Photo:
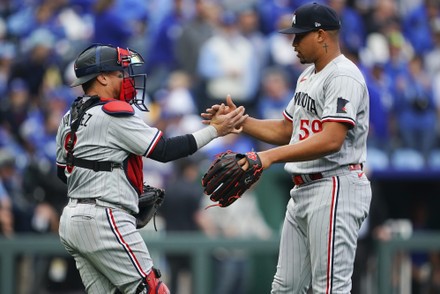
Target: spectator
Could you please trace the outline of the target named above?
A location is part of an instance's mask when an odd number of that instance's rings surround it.
[[[25,122],[29,115],[31,100],[30,102],[29,90],[26,84],[23,80],[17,78],[17,79],[11,81],[9,88],[9,94],[6,101],[0,105],[0,122],[2,126],[8,134],[10,134],[14,141],[21,145],[25,150],[30,148],[23,137],[20,133],[20,129],[21,125]],[[11,142],[7,142],[7,144],[11,144]]]
[[[260,17],[255,7],[249,5],[245,5],[237,11],[238,22],[238,26],[239,30],[244,37],[249,40],[254,50],[253,57],[254,55],[254,61],[257,65],[256,66],[256,78],[252,80],[257,84],[261,80],[262,72],[265,67],[268,66],[269,58],[269,54],[266,36],[259,30]],[[253,88],[258,88],[259,90],[259,85],[254,85]]]
[[[257,106],[257,112],[259,116],[265,119],[277,118],[281,118],[286,105],[293,95],[294,91],[288,79],[288,76],[282,68],[276,67],[271,67],[265,69],[261,83],[261,90]],[[263,142],[258,142],[258,151],[265,148],[270,146]]]
[[[205,41],[211,37],[218,26],[219,16],[222,8],[214,1],[196,0],[195,3],[195,16],[183,25],[182,29],[182,33],[178,36],[176,41],[175,52],[178,63],[180,69],[184,71],[197,81],[197,65],[200,49]]]
[[[341,47],[342,51],[359,52],[365,45],[366,34],[363,20],[360,14],[356,10],[349,7],[346,0],[329,0],[328,2],[329,6],[333,8],[340,16],[342,24],[341,31],[340,29]]]
[[[380,62],[376,62],[369,68],[367,68],[365,74],[370,95],[370,124],[369,135],[367,143],[369,148],[376,148],[385,152],[389,155],[391,152],[391,145],[396,141],[397,136],[392,119],[392,108],[395,101],[393,89],[393,82],[386,74],[384,70],[384,65]]]
[[[291,39],[287,36],[283,34],[279,34],[277,30],[268,35],[267,40],[268,44],[269,58],[269,66],[278,66],[285,70],[288,75],[288,79],[291,81],[295,81],[298,77],[300,73],[305,67],[300,64],[299,60],[292,52],[292,44]],[[290,26],[292,22],[292,17],[291,13],[280,16],[277,22],[277,26],[278,30]]]
[[[29,5],[22,3],[21,4],[13,14],[8,17],[7,26],[8,24],[8,31],[12,37],[16,37],[19,41],[30,36],[36,31],[40,29],[48,31],[58,39],[61,39],[65,37],[65,32],[59,17],[62,10],[68,2],[68,0],[41,0]],[[44,42],[44,39],[40,40]]]
[[[16,49],[14,45],[10,42],[5,42],[0,45],[0,100],[1,102],[5,101],[8,94],[8,84],[11,72],[11,66],[16,55]]]
[[[59,72],[59,61],[58,56],[55,55],[53,49],[55,42],[54,36],[49,31],[42,29],[34,31],[29,37],[25,39],[22,58],[16,58],[11,69],[10,81],[21,79],[28,88],[30,97],[29,104],[36,107],[42,107],[41,102],[41,96],[43,92],[43,88],[54,83],[62,83],[61,76]]]
[[[424,66],[426,69],[429,75],[433,77],[438,74],[440,73],[440,17],[435,21],[433,23],[432,34],[433,44],[433,48],[425,55],[424,56]]]
[[[384,69],[388,77],[393,80],[393,88],[395,92],[397,77],[403,74],[408,71],[409,65],[409,61],[414,54],[411,46],[405,38],[399,28],[390,28],[386,36],[388,45],[389,57],[384,64]]]
[[[246,107],[247,112],[252,112],[252,108],[255,104],[256,85],[256,80],[258,77],[258,66],[254,60],[252,43],[243,36],[239,31],[237,25],[237,15],[230,11],[225,11],[221,18],[221,24],[217,34],[207,40],[201,49],[198,65],[199,74],[206,81],[206,98],[202,97],[207,100],[202,102],[202,105],[209,106],[223,100],[229,94]]]
[[[208,206],[212,204],[208,197],[203,197],[198,215],[197,221],[207,236],[213,238],[237,238],[266,239],[270,237],[272,233],[261,213],[256,198],[255,191],[252,189],[245,192],[239,200],[226,209],[215,207],[208,209],[204,209]],[[211,293],[216,294],[245,294],[249,290],[250,284],[250,262],[248,254],[245,250],[235,249],[230,250],[218,247],[213,253],[215,268],[215,272],[214,276],[222,278],[216,279]]]
[[[197,66],[201,48],[206,41],[213,36],[216,29],[217,29],[221,10],[220,6],[216,1],[197,0],[195,3],[195,16],[184,25],[182,29],[182,33],[176,41],[175,51],[179,68],[189,74],[193,81],[193,90],[195,97],[202,97],[205,95],[203,82],[197,70]],[[198,111],[201,112],[204,106],[204,102],[201,98],[196,100]]]
[[[433,131],[436,127],[437,115],[437,107],[433,98],[432,85],[432,80],[427,74],[423,66],[423,62],[421,56],[415,56],[411,61],[409,65],[409,69],[407,73],[402,73],[397,76],[397,91],[394,111],[396,115],[402,141],[404,147],[410,148],[416,150],[421,153],[427,162],[430,152],[435,145],[436,135]]]
[[[276,67],[267,67],[263,75],[261,88],[262,88],[261,94],[257,108],[259,116],[266,119],[274,118],[278,118],[282,117],[282,114],[287,103],[293,95],[294,91],[289,81],[286,73],[283,69]]]
[[[366,33],[368,35],[375,32],[380,33],[386,35],[387,27],[394,26],[398,26],[400,23],[400,16],[397,8],[396,1],[392,0],[373,0],[374,4],[365,16],[364,20]]]
[[[0,236],[2,236],[11,237],[14,233],[13,215],[11,201],[5,189],[1,180],[0,181]]]
[[[120,44],[120,46],[124,48],[128,47],[129,40],[134,33],[134,28],[132,27],[129,19],[125,13],[120,13],[120,7],[117,6],[116,0],[97,0],[93,7],[94,16],[94,28],[93,43],[110,44]]]
[[[261,19],[261,31],[266,35],[270,34],[274,31],[279,27],[278,21],[283,15],[290,14],[292,10],[300,5],[299,1],[300,2],[304,2],[305,1],[300,1],[285,0],[281,1],[275,0],[271,0],[267,1],[263,1],[259,4],[258,9]]]
[[[165,219],[167,232],[182,233],[188,232],[192,233],[201,231],[196,220],[203,190],[200,184],[199,171],[199,164],[201,157],[195,155],[187,158],[180,159],[175,162],[175,174],[167,182],[165,187],[166,193],[166,200],[161,207],[160,212]],[[170,271],[170,283],[168,283],[171,293],[183,293],[183,286],[179,281],[186,276],[190,276],[193,280],[195,277],[191,277],[192,269],[190,256],[186,254],[167,254],[166,257]],[[187,289],[186,293],[193,293],[192,283],[190,281],[191,286]]]
[[[164,130],[171,135],[176,135],[197,129],[202,124],[196,124],[190,129],[186,128],[190,125],[184,121],[189,121],[196,116],[197,110],[194,97],[191,91],[192,80],[189,75],[181,71],[173,71],[169,77],[167,87],[158,91],[155,99],[160,107],[160,119],[157,126]]]
[[[182,33],[183,26],[188,20],[185,14],[185,9],[184,0],[173,0],[173,7],[163,18],[159,23],[157,28],[150,33],[151,43],[150,41],[149,56],[146,66],[149,72],[148,92],[153,93],[165,85],[162,83],[167,80],[169,73],[177,68],[177,59],[175,49],[177,41]]]
[[[425,54],[433,48],[434,44],[432,36],[434,21],[440,17],[440,10],[438,0],[423,0],[414,8],[405,15],[403,16],[402,23],[403,32],[405,36],[409,41],[414,49],[416,54],[421,55]]]

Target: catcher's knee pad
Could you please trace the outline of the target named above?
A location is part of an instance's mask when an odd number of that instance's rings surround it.
[[[153,267],[152,269],[145,279],[145,285],[147,289],[147,294],[170,294],[170,291],[166,285],[160,280],[161,274],[160,270]]]

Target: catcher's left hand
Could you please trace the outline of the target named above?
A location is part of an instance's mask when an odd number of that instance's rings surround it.
[[[204,193],[208,195],[213,202],[218,202],[217,206],[224,207],[229,206],[234,202],[260,178],[263,170],[261,160],[256,152],[249,152],[245,154],[235,153],[237,152],[228,151],[218,155],[202,179],[202,185],[204,188]],[[245,157],[249,165],[247,170],[243,169],[239,162],[239,161]]]
[[[139,208],[139,212],[136,216],[136,226],[138,229],[143,227],[156,215],[157,211],[163,202],[165,196],[165,192],[163,189],[157,188],[144,184],[143,193],[139,197],[139,202],[138,204]]]

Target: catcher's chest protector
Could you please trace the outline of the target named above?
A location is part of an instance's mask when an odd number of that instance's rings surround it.
[[[67,167],[70,173],[72,171],[74,166],[91,169],[97,172],[100,171],[111,171],[115,168],[123,168],[130,183],[140,196],[142,192],[143,182],[143,175],[142,171],[143,167],[142,157],[137,155],[131,154],[122,164],[109,161],[96,161],[73,157],[73,148],[76,141],[76,133],[84,115],[87,110],[95,106],[102,105],[102,110],[109,115],[117,117],[131,116],[134,115],[134,110],[132,106],[126,102],[113,99],[104,99],[97,96],[92,96],[90,97],[78,97],[72,105],[70,112],[71,113],[70,120],[70,132],[68,136],[68,141],[66,145],[67,153]]]

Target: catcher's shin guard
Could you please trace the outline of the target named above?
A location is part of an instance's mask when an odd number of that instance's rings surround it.
[[[147,294],[170,294],[170,291],[166,285],[160,280],[161,274],[160,270],[153,267],[152,269],[145,279],[145,283],[147,290]]]

